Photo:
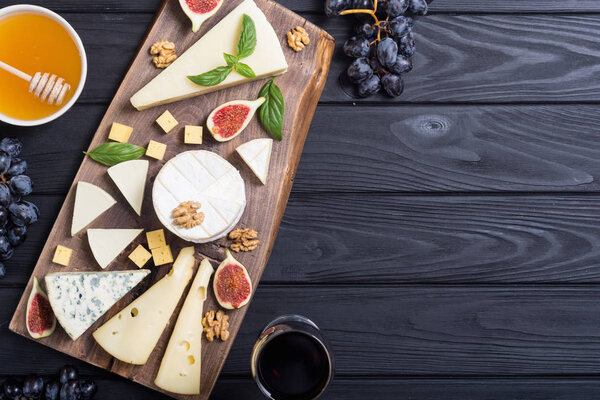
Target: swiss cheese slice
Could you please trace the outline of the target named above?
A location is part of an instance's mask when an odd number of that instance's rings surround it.
[[[266,77],[286,73],[288,66],[278,36],[264,14],[256,5],[253,0],[245,0],[202,37],[167,68],[130,98],[132,105],[139,110],[204,94]],[[256,75],[253,79],[247,78],[234,71],[230,73],[224,81],[214,86],[200,86],[191,82],[187,77],[201,74],[225,65],[224,53],[235,55],[244,13],[254,20],[256,31],[256,48],[250,56],[243,58],[242,62],[250,66]]]
[[[94,257],[102,269],[104,269],[131,243],[144,229],[88,229],[87,233],[90,246]]]
[[[106,191],[90,183],[81,181],[77,185],[74,205],[71,235],[73,236],[92,222],[116,203],[113,197],[109,195]]]
[[[215,153],[203,150],[196,150],[181,153],[165,164],[155,179],[152,197],[156,214],[163,225],[172,232],[183,239],[197,243],[203,243],[212,241],[222,237],[232,230],[239,221],[245,208],[246,203],[244,182],[239,173],[230,163]],[[199,211],[204,214],[204,221],[199,225],[189,229],[178,226],[173,223],[172,212],[180,204],[187,201],[195,201],[201,204]]]
[[[143,201],[149,164],[149,160],[129,160],[108,168],[107,172],[113,181],[119,189],[125,198],[137,214],[141,215]]]
[[[203,331],[202,321],[203,311],[203,304],[207,296],[207,290],[210,278],[214,271],[208,259],[203,259],[189,291],[178,318],[161,363],[155,382],[158,387],[173,393],[191,395],[200,393],[201,359],[201,342]]]
[[[274,139],[264,138],[262,139],[256,139],[245,143],[239,146],[236,150],[245,162],[264,185],[266,184],[269,168],[273,142]]]
[[[194,247],[188,247],[182,249],[170,272],[138,298],[105,323],[93,333],[93,337],[102,348],[114,357],[126,363],[141,365],[146,363],[168,323],[183,293],[193,274],[195,262],[194,255]]]
[[[45,280],[49,301],[57,319],[66,332],[73,340],[77,339],[127,293],[141,282],[151,271],[142,269],[131,271],[83,272],[68,272],[50,273],[46,275]]]

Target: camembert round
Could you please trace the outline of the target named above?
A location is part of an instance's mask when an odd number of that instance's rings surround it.
[[[246,203],[244,182],[239,173],[229,162],[213,152],[202,150],[184,152],[169,160],[161,169],[155,180],[152,193],[155,212],[163,225],[169,230],[183,239],[196,243],[203,243],[210,242],[225,236],[232,230],[239,221],[244,211]],[[182,203],[189,201],[199,202],[201,206],[198,211],[204,213],[204,220],[200,225],[187,229],[175,224],[171,216],[174,209]]]

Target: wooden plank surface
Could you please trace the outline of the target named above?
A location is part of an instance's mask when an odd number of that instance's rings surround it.
[[[235,147],[246,141],[265,135],[257,120],[253,120],[240,139],[221,144],[208,139],[201,148],[214,151],[235,164],[242,172],[246,185],[247,207],[239,225],[251,227],[260,232],[261,246],[252,253],[238,255],[238,259],[246,265],[253,282],[257,285],[272,248],[291,188],[293,179],[313,113],[326,80],[333,47],[333,39],[324,31],[274,2],[258,0],[257,4],[272,23],[290,66],[286,74],[278,78],[277,83],[286,95],[286,120],[283,130],[283,140],[275,144],[271,158],[269,182],[263,187],[234,155]],[[228,2],[221,7],[218,18],[211,19],[196,36],[189,32],[189,24],[177,1],[171,0],[164,3],[140,50],[95,134],[89,150],[107,141],[107,134],[113,121],[133,126],[135,132],[129,142],[145,147],[150,139],[169,145],[163,162],[150,161],[149,178],[151,182],[165,162],[180,152],[193,149],[182,141],[182,126],[201,124],[215,107],[233,99],[254,99],[265,81],[259,81],[211,93],[196,99],[171,104],[138,113],[131,105],[128,99],[157,73],[147,53],[151,44],[166,37],[177,41],[180,51],[189,47],[242,1]],[[142,366],[134,366],[115,360],[93,340],[91,333],[142,292],[168,272],[169,268],[156,268],[151,279],[128,294],[76,341],[72,341],[62,329],[38,342],[147,386],[161,390],[153,383],[178,312],[176,310],[148,362]],[[83,231],[71,238],[69,228],[72,218],[76,184],[82,180],[104,187],[116,200],[122,198],[106,174],[106,167],[86,157],[77,174],[32,275],[41,278],[50,272],[66,270],[51,263],[53,253],[58,244],[74,249],[70,270],[97,270]],[[184,396],[167,393],[177,398],[204,399],[208,398],[248,307],[229,312],[231,339],[226,342],[203,346],[201,392],[198,396]],[[148,231],[162,227],[151,207],[151,190],[146,189],[145,208],[140,219],[133,215],[128,204],[122,202],[99,217],[91,226],[106,228],[140,227]],[[301,53],[295,53],[286,47],[285,36],[290,27],[303,25],[314,41]],[[31,278],[22,296],[9,327],[14,332],[29,338],[24,322],[27,302],[32,283]],[[213,260],[223,260],[226,240],[196,246],[196,259],[209,256]],[[180,124],[174,133],[165,135],[155,123],[156,118],[168,108]],[[126,256],[142,240],[138,239],[126,249],[112,266],[121,269],[133,268]],[[180,249],[190,244],[167,232],[167,240],[176,256]],[[207,310],[218,308],[214,296],[209,295],[204,305]]]

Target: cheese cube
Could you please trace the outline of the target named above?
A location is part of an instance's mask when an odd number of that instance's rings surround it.
[[[165,144],[151,140],[150,141],[146,151],[146,156],[148,156],[154,158],[158,160],[162,160],[166,151],[167,146]]]
[[[57,264],[65,266],[69,266],[70,261],[72,254],[72,249],[59,245],[58,245],[55,251],[55,253],[52,261]]]
[[[152,258],[153,256],[155,266],[158,266],[174,262],[173,261],[173,258],[169,244],[158,248],[152,249]]]
[[[184,137],[184,143],[189,144],[202,144],[202,140],[203,128],[200,126],[193,126],[187,125],[185,126]]]
[[[166,110],[156,121],[161,128],[166,132],[164,133],[169,133],[174,127],[178,125],[178,122],[168,110]]]
[[[152,258],[152,254],[145,249],[142,245],[138,245],[138,247],[127,257],[131,260],[140,268],[141,268]]]
[[[148,244],[149,249],[155,249],[161,247],[167,246],[164,232],[163,228],[158,230],[152,231],[146,233]]]
[[[113,122],[108,138],[115,141],[123,143],[127,143],[134,128],[119,123]]]

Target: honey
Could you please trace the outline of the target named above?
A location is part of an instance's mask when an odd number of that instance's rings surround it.
[[[62,105],[64,106],[76,90],[80,79],[82,66],[80,54],[74,41],[65,28],[57,22],[45,16],[31,13],[25,13],[8,16],[0,20],[0,60],[32,76],[37,72],[46,72],[63,77],[72,87]],[[58,111],[61,107],[46,104],[27,91],[29,87],[28,82],[0,69],[0,113],[16,119],[27,120],[33,120],[46,117]]]

